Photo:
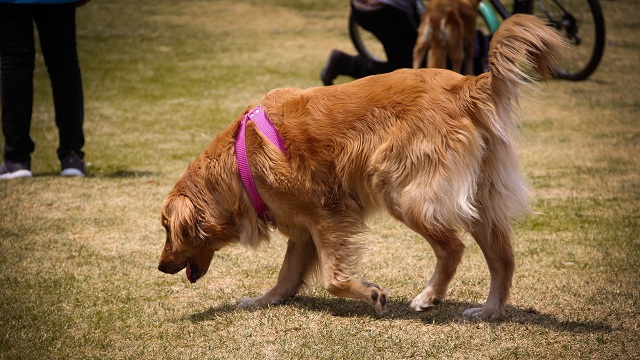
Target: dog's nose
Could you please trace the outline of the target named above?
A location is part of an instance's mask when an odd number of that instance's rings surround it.
[[[165,266],[161,263],[158,266],[158,270],[164,273],[169,273],[169,272]]]

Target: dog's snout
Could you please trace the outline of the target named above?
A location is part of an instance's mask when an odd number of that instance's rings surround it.
[[[171,273],[170,271],[164,264],[160,263],[158,266],[158,270],[164,273],[168,273],[167,274]]]
[[[158,266],[158,270],[164,273],[169,274],[173,274],[177,273],[186,267],[186,263],[181,265],[180,265],[174,261],[164,261],[161,259]]]
[[[160,263],[160,265],[158,265],[158,270],[159,270],[166,274],[174,274],[183,269],[185,267],[177,267],[170,263]]]

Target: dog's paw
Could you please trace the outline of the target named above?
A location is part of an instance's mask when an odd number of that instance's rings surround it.
[[[371,283],[365,282],[365,285],[371,290],[370,295],[367,301],[373,306],[376,311],[378,315],[384,315],[388,310],[388,292],[387,290],[376,285]]]
[[[486,306],[479,308],[469,308],[463,312],[463,316],[472,317],[470,318],[487,319],[493,317],[500,317],[504,315],[499,309],[492,309]]]
[[[256,298],[243,298],[238,304],[238,308],[245,309],[255,309],[268,306],[269,305],[276,305],[280,303],[281,302],[274,301],[270,301],[266,299],[263,297],[258,297]]]
[[[279,305],[285,302],[285,299],[278,297],[263,296],[255,298],[244,298],[238,303],[238,307],[242,309],[255,309],[268,306],[275,305]]]
[[[420,312],[429,311],[442,302],[442,300],[440,297],[432,295],[424,292],[417,296],[411,301],[410,306],[414,310]]]

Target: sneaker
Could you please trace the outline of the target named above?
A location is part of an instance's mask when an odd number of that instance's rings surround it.
[[[78,154],[72,151],[66,157],[61,160],[61,166],[62,170],[60,175],[66,177],[82,177],[86,176],[85,164],[84,159],[80,158]]]
[[[32,177],[32,174],[30,170],[30,162],[24,163],[14,162],[10,161],[6,161],[0,165],[0,179],[9,179],[25,177]]]

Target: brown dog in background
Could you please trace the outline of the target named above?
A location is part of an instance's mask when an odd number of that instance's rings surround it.
[[[446,68],[447,55],[450,59],[453,71],[467,75],[473,74],[473,61],[476,21],[480,0],[429,0],[419,26],[417,39],[413,54],[413,68],[416,69],[420,67],[429,50],[432,50],[428,57],[427,68]]]
[[[288,246],[276,285],[260,297],[243,299],[238,306],[242,308],[253,308],[283,303],[297,294],[318,267],[324,287],[333,295],[363,300],[372,305],[379,314],[387,309],[387,291],[355,275],[353,268],[363,244],[354,237],[366,230],[365,217],[381,207],[428,241],[436,255],[435,272],[424,289],[409,305],[417,311],[427,310],[444,300],[449,284],[462,257],[464,246],[459,234],[462,229],[470,232],[482,250],[489,266],[491,280],[488,298],[483,307],[466,310],[464,315],[485,317],[504,312],[514,273],[511,221],[528,210],[528,193],[517,158],[516,145],[518,86],[528,78],[518,65],[530,63],[545,78],[553,71],[564,44],[556,32],[532,16],[516,15],[506,21],[494,36],[489,53],[489,72],[473,78],[441,69],[402,70],[365,78],[342,85],[305,89],[279,89],[269,92],[259,102],[286,144],[288,155],[283,154],[264,137],[251,121],[246,128],[246,147],[252,175],[259,193],[269,210],[268,218],[258,217],[241,182],[234,153],[241,115],[208,146],[190,165],[162,205],[162,223],[166,231],[166,242],[160,258],[159,271],[172,274],[186,268],[189,281],[195,282],[207,272],[215,252],[232,243],[238,243],[254,247],[269,239],[273,227],[288,237]]]

